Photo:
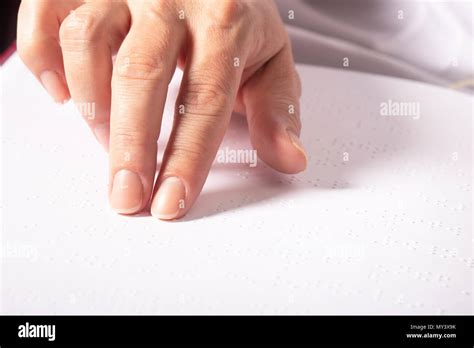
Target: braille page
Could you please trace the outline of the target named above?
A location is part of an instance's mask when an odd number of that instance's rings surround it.
[[[222,161],[216,161],[199,199],[184,220],[163,223],[145,213],[135,217],[118,216],[109,209],[107,199],[107,157],[71,103],[62,106],[54,104],[15,54],[4,66],[2,82],[3,143],[2,309],[3,313],[66,314],[365,314],[472,314],[472,163],[472,97],[450,90],[392,78],[307,66],[298,66],[303,86],[301,111],[303,122],[302,140],[310,157],[307,171],[298,175],[277,174],[262,163],[232,163],[232,151],[250,149],[244,117],[234,116],[221,149]],[[164,129],[159,144],[161,157],[168,134],[181,73],[177,73],[171,84],[164,117]]]

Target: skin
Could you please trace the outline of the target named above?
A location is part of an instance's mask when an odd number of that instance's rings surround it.
[[[227,127],[233,110],[246,115],[252,144],[260,159],[276,170],[285,173],[298,173],[306,168],[306,156],[299,138],[301,127],[299,115],[300,82],[295,69],[289,40],[275,5],[272,0],[97,0],[91,1],[69,0],[23,0],[19,11],[17,43],[19,55],[56,102],[63,102],[72,98],[77,105],[89,106],[79,108],[96,138],[109,152],[110,182],[109,197],[112,208],[120,214],[136,214],[151,205],[151,215],[164,220],[176,219],[186,214],[200,193]],[[157,178],[155,183],[157,145],[168,86],[177,65],[184,71],[174,119],[173,128]],[[95,105],[95,114],[90,113],[90,105]]]

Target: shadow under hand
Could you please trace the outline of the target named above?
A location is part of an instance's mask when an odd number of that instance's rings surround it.
[[[293,199],[298,192],[313,190],[337,190],[360,186],[362,181],[357,179],[358,174],[363,176],[366,171],[383,171],[384,164],[416,145],[417,139],[413,136],[414,120],[406,118],[390,118],[380,115],[380,104],[390,98],[403,97],[403,90],[391,83],[386,84],[379,77],[331,70],[318,71],[323,79],[309,83],[310,76],[315,74],[311,67],[302,67],[303,74],[302,121],[303,125],[301,139],[306,149],[308,157],[308,166],[305,172],[295,175],[287,175],[276,172],[261,161],[253,168],[247,163],[224,163],[214,162],[208,179],[201,194],[191,209],[181,221],[188,221],[225,212],[241,209],[277,198],[282,199],[291,193]],[[246,119],[240,115],[233,115],[227,132],[219,151],[232,150],[252,150],[248,134]],[[305,83],[304,73],[306,69],[310,70]],[[363,89],[353,87],[360,86],[361,82],[365,84]]]
[[[311,188],[316,189],[311,185],[293,185],[301,182],[297,175],[286,175],[277,172],[259,160],[255,165],[245,163],[219,162],[219,153],[212,167],[208,179],[200,195],[192,208],[182,220],[189,221],[226,212],[239,210],[254,205],[258,205],[265,201],[272,200],[298,190]],[[222,156],[233,151],[253,151],[249,139],[246,118],[240,115],[234,114],[232,118],[227,132],[219,151],[222,151]]]

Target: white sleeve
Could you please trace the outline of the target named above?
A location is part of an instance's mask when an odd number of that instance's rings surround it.
[[[472,1],[441,1],[363,0],[275,0],[288,29],[292,40],[297,61],[311,64],[326,65],[341,68],[346,57],[350,68],[365,71],[419,80],[431,83],[448,85],[473,79],[473,44],[472,13],[474,5]]]

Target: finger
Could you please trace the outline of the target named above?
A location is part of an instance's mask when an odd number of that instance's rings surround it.
[[[82,115],[101,144],[107,149],[109,141],[109,126],[112,68],[112,54],[116,52],[125,35],[129,28],[130,17],[127,6],[121,2],[100,1],[82,5],[67,16],[60,27],[60,39],[64,62],[65,73],[71,96]]]
[[[156,166],[157,144],[161,123],[161,119],[169,83],[174,72],[181,44],[184,39],[184,27],[178,24],[172,17],[174,13],[153,8],[145,15],[133,20],[135,15],[132,10],[132,26],[118,53],[113,72],[111,117],[110,152],[110,175],[111,179],[110,202],[113,209],[121,214],[131,214],[141,211],[147,204],[151,196]],[[167,12],[171,18],[165,18]]]
[[[19,55],[26,65],[40,81],[46,90],[56,102],[63,102],[69,99],[70,97],[64,74],[63,62],[61,50],[59,43],[59,28],[60,24],[70,11],[80,5],[81,1],[76,1],[48,0],[44,1],[30,0],[24,0],[21,3],[18,15],[17,36],[17,47]]]
[[[250,136],[253,147],[257,150],[258,155],[262,160],[273,168],[284,173],[295,173],[305,170],[307,163],[307,158],[302,144],[299,138],[301,129],[299,101],[301,90],[300,81],[294,66],[290,45],[288,44],[278,53],[242,87],[242,95],[247,114]]]
[[[194,47],[200,48],[193,51],[185,69],[177,102],[174,123],[156,185],[156,193],[152,201],[151,212],[153,216],[166,220],[178,218],[184,215],[192,205],[202,189],[215,156],[229,122],[234,100],[236,96],[243,68],[234,66],[234,57],[239,57],[230,49],[210,38],[197,38]],[[213,42],[211,46],[205,42]]]

